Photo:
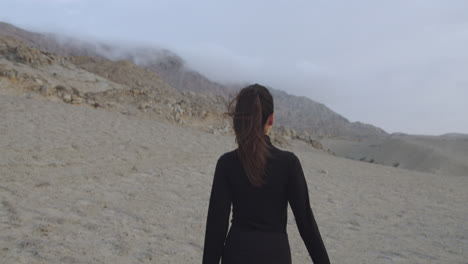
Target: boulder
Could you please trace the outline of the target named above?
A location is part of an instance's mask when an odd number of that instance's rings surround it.
[[[62,96],[61,96],[64,101],[64,102],[69,103],[70,103],[72,99],[71,95],[67,93],[63,93]]]
[[[43,96],[50,96],[52,94],[52,90],[50,86],[46,84],[44,85],[42,85],[39,89],[40,94]]]

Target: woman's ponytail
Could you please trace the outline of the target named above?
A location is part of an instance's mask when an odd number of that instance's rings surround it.
[[[271,155],[265,136],[264,128],[266,121],[273,111],[273,98],[266,88],[258,84],[254,84],[244,88],[238,94],[229,104],[229,115],[232,116],[234,129],[236,136],[236,141],[238,145],[238,153],[239,159],[250,182],[253,186],[260,187],[266,183],[265,172],[267,158]]]

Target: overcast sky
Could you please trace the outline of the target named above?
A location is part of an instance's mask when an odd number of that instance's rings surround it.
[[[33,30],[56,32],[98,40],[149,44],[173,50],[185,59],[188,65],[214,80],[221,82],[257,82],[323,103],[352,121],[360,121],[378,126],[389,132],[403,132],[415,134],[440,134],[450,132],[468,133],[468,64],[468,0],[373,0],[273,1],[169,0],[165,1],[135,0],[2,0],[0,20]]]

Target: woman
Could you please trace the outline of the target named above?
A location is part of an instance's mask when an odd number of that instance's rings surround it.
[[[310,206],[307,185],[299,159],[294,153],[278,149],[271,144],[269,133],[274,121],[273,99],[269,91],[263,86],[256,84],[242,89],[237,96],[229,105],[229,113],[232,117],[238,148],[221,156],[217,161],[211,193],[207,219],[203,260],[203,264],[218,264],[221,257],[223,264],[284,264],[291,263],[291,256],[286,228],[287,222],[287,204],[289,203],[294,214],[300,234],[314,263],[330,263],[328,256]],[[227,236],[231,204],[233,205],[233,214],[231,227]]]

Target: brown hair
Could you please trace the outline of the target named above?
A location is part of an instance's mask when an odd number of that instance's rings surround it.
[[[254,84],[241,89],[235,98],[229,102],[228,109],[228,113],[233,119],[233,125],[236,136],[236,142],[238,145],[238,153],[239,159],[250,182],[256,187],[260,187],[266,183],[265,178],[265,168],[267,159],[271,154],[265,136],[264,127],[268,118],[273,112],[274,109],[273,98],[267,88],[258,84]]]

